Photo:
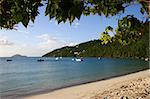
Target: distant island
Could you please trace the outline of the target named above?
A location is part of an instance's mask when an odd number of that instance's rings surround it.
[[[27,57],[28,56],[19,55],[21,54],[18,54],[11,56],[17,58],[23,57]]]
[[[146,35],[143,35],[139,40],[135,42],[128,45],[123,46],[118,42],[109,43],[105,45],[101,44],[101,40],[94,40],[86,42],[73,46],[68,46],[57,49],[48,53],[42,56],[45,57],[105,57],[126,58],[139,58],[141,59],[148,58],[149,53],[148,55],[149,44],[148,39],[150,38]]]

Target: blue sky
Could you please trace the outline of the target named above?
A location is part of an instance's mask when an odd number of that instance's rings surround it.
[[[58,25],[56,21],[55,20],[51,20],[46,16],[44,16],[44,12],[45,8],[43,7],[39,9],[40,13],[40,15],[36,17],[35,23],[30,22],[28,27],[26,29],[22,24],[18,24],[16,28],[18,29],[16,30],[9,30],[1,29],[0,32],[0,57],[7,56],[11,56],[15,54],[18,54],[30,56],[40,56],[44,54],[57,48],[59,48],[65,46],[72,46],[79,43],[99,38],[101,33],[104,31],[106,26],[111,26],[114,28],[118,27],[117,26],[117,22],[118,18],[120,18],[128,14],[132,14],[140,19],[142,19],[140,11],[140,5],[135,5],[127,8],[125,13],[121,15],[119,15],[112,17],[106,18],[103,16],[94,15],[88,16],[82,16],[79,22],[77,19],[70,27],[70,23],[62,23]]]

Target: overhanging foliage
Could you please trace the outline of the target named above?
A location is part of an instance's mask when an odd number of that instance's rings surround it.
[[[113,16],[119,13],[124,13],[126,7],[127,7],[136,3],[138,3],[142,5],[141,10],[141,12],[144,16],[145,12],[148,16],[149,14],[149,8],[148,10],[149,4],[149,0],[1,0],[0,3],[0,28],[13,29],[15,25],[21,22],[25,27],[27,27],[30,20],[33,22],[38,14],[39,14],[38,8],[44,5],[46,6],[45,14],[47,17],[48,15],[50,19],[54,19],[53,18],[58,21],[58,23],[62,22],[66,22],[68,20],[71,24],[76,18],[79,19],[80,19],[81,15],[85,15],[96,14],[100,15],[104,14],[106,17],[111,16]]]

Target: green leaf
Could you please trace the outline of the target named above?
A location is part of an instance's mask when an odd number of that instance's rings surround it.
[[[60,24],[62,21],[63,20],[58,20],[58,24]]]
[[[27,15],[25,15],[22,21],[22,23],[26,28],[28,26],[29,20],[29,16]]]
[[[140,11],[143,15],[145,11],[143,7],[141,7]]]

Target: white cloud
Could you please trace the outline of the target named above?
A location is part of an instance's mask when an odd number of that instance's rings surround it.
[[[51,37],[47,34],[43,34],[39,36],[36,37],[44,41],[55,41],[57,39],[53,37]]]
[[[1,37],[0,38],[0,46],[9,46],[14,45],[14,43],[8,40],[9,39],[5,36]]]
[[[43,34],[37,37],[38,38],[42,41],[38,44],[39,48],[40,48],[44,50],[45,48],[46,51],[50,51],[56,49],[56,48],[60,48],[66,46],[73,46],[77,44],[78,43],[73,42],[69,42],[59,39],[55,37],[51,37],[47,34]]]
[[[73,46],[77,44],[76,42],[66,41],[59,38],[54,37],[50,36],[47,34],[44,34],[37,36],[36,39],[38,42],[33,44],[34,43],[20,42],[15,42],[15,43],[10,41],[8,37],[4,36],[0,36],[0,57],[5,56],[11,56],[17,54],[19,54],[29,56],[41,56],[48,52],[52,51],[52,50],[66,46]]]
[[[38,44],[41,49],[51,50],[59,47],[64,46],[64,42],[54,37],[51,37],[47,34],[43,34],[39,36],[38,37],[36,37],[40,39],[40,43]]]

